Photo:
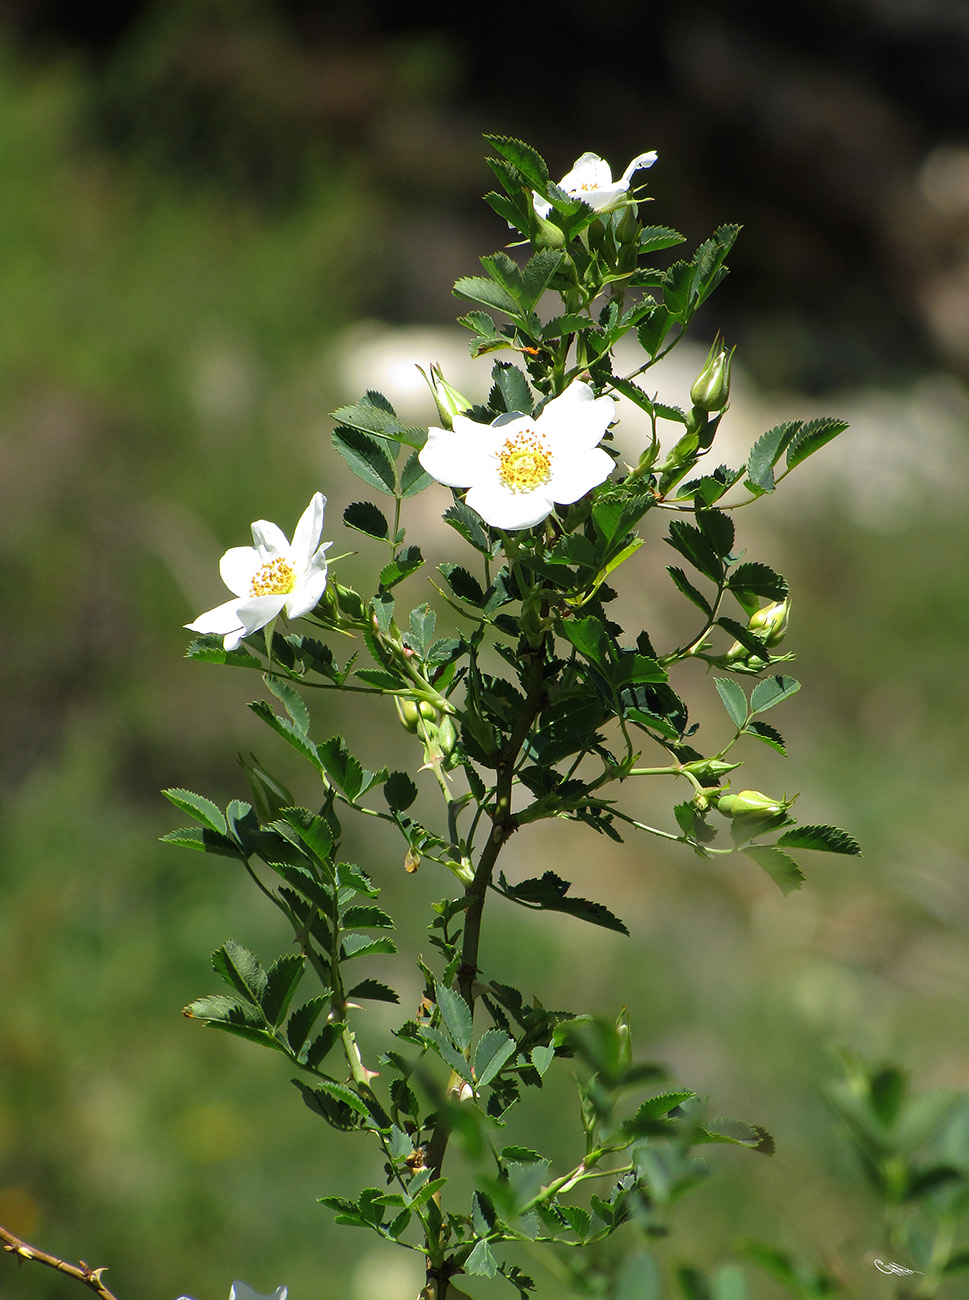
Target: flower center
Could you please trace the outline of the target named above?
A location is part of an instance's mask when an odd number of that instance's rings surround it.
[[[277,557],[262,565],[251,580],[250,597],[289,594],[296,586],[296,578],[293,569],[284,557]]]
[[[504,487],[513,492],[529,492],[548,482],[551,475],[552,459],[551,452],[546,441],[536,430],[526,429],[507,437],[498,457],[499,467],[499,478]]]

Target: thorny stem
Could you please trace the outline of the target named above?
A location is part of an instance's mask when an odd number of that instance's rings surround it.
[[[3,1250],[12,1254],[20,1261],[27,1260],[36,1261],[77,1280],[87,1287],[103,1300],[119,1300],[102,1282],[103,1267],[93,1269],[83,1261],[75,1265],[32,1246],[22,1240],[4,1228],[0,1226],[0,1240],[3,1244]]]

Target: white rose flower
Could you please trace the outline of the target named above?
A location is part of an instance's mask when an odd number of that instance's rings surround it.
[[[634,158],[620,179],[613,181],[610,165],[597,155],[590,152],[583,154],[558,184],[572,197],[580,198],[597,212],[607,212],[621,205],[628,191],[633,172],[641,168],[651,167],[657,160],[657,152],[649,151]],[[543,218],[551,211],[552,205],[535,194],[532,199],[536,213]]]
[[[280,1285],[270,1297],[256,1292],[245,1283],[238,1281],[233,1281],[230,1291],[229,1300],[287,1300],[288,1289],[285,1285]],[[191,1300],[191,1298],[182,1296],[178,1300]]]
[[[517,531],[543,521],[551,512],[555,503],[571,504],[607,478],[614,465],[609,455],[598,446],[615,414],[616,400],[607,396],[596,398],[588,384],[575,380],[561,395],[547,402],[538,418],[515,412],[503,415],[487,426],[457,413],[451,431],[430,427],[426,444],[418,456],[421,464],[438,482],[452,487],[469,489],[465,500],[491,527]]]
[[[292,544],[274,523],[263,520],[252,523],[253,547],[233,547],[224,554],[220,563],[221,577],[236,598],[202,614],[186,628],[200,633],[223,635],[225,650],[235,650],[244,637],[265,626],[282,613],[291,619],[306,614],[316,606],[326,588],[327,568],[325,552],[332,543],[320,544],[326,498],[317,492],[298,522]]]

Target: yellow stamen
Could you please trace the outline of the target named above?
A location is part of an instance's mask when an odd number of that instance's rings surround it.
[[[551,476],[552,460],[551,452],[546,441],[536,430],[526,429],[508,437],[499,454],[499,477],[502,484],[512,492],[529,492],[547,482]]]
[[[282,557],[278,557],[263,564],[253,577],[250,588],[250,597],[287,594],[293,590],[296,584],[296,577],[288,561]]]

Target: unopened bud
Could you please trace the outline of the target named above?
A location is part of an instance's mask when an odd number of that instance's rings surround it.
[[[755,634],[769,647],[775,646],[784,638],[788,625],[790,610],[790,595],[782,601],[770,603],[755,612],[748,621],[748,629]]]
[[[693,405],[703,411],[710,412],[721,411],[727,404],[729,396],[732,350],[728,351],[715,343],[709,354],[705,367],[694,383],[690,391],[690,397]]]
[[[789,801],[774,799],[758,791],[745,790],[735,794],[723,794],[717,802],[718,811],[732,819],[764,819],[784,813],[790,805]]]
[[[430,366],[429,376],[420,366],[418,368],[428,384],[435,402],[443,427],[451,430],[454,416],[461,414],[472,408],[473,403],[461,394],[451,385],[444,380],[440,366],[435,363]]]
[[[406,731],[413,734],[418,732],[421,719],[427,724],[434,724],[438,715],[437,711],[431,703],[423,700],[419,702],[411,699],[395,696],[395,705],[402,725]]]

